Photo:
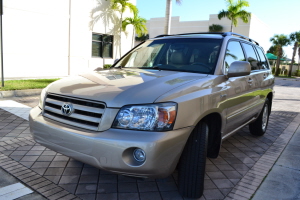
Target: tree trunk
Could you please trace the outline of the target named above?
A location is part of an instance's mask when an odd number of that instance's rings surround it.
[[[120,56],[119,59],[122,57],[121,48],[122,39],[121,41],[122,27],[122,18],[123,14],[121,11],[120,25],[120,36],[119,40],[120,38],[119,47],[119,52]]]
[[[134,42],[135,30],[133,25],[132,39],[132,49],[134,46]]]
[[[300,46],[298,49],[298,69],[299,71],[300,63]]]
[[[165,25],[164,34],[165,34],[169,35],[170,33],[171,20],[172,4],[172,0],[166,0],[166,10],[165,21]]]
[[[295,61],[295,57],[298,45],[298,44],[297,40],[294,45],[294,48],[292,57],[291,66],[289,72],[288,77],[291,77],[292,74],[293,64]]]
[[[279,70],[280,60],[282,53],[282,48],[280,47],[278,47],[278,52],[277,59],[276,63],[275,76],[279,76]]]
[[[231,19],[231,32],[233,32],[233,21]]]

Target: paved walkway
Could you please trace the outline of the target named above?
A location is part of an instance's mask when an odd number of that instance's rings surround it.
[[[34,142],[30,135],[26,112],[32,107],[38,103],[38,97],[21,98],[3,99],[0,103],[0,167],[20,181],[26,186],[49,199],[117,199],[121,200],[126,199],[149,199],[153,200],[166,199],[182,199],[178,192],[177,185],[177,172],[164,179],[153,179],[141,180],[114,174],[100,170],[50,150]],[[281,196],[276,196],[277,199],[284,196],[286,192],[293,191],[293,199],[297,199],[299,188],[299,181],[293,176],[287,176],[285,172],[279,176],[286,184],[274,183],[274,179],[278,181],[276,172],[280,173],[284,170],[289,170],[291,174],[298,174],[300,169],[292,166],[299,164],[293,156],[299,158],[299,136],[300,112],[300,81],[290,80],[276,80],[276,94],[273,104],[273,109],[266,134],[261,137],[252,136],[246,127],[238,132],[223,143],[220,155],[217,159],[207,159],[204,196],[200,199],[251,199],[275,199],[272,195],[281,191]],[[290,154],[295,150],[298,154]]]
[[[46,199],[43,196],[36,192],[34,192],[30,189],[24,185],[17,179],[12,176],[4,170],[0,168],[0,199],[5,200],[11,199],[26,200],[42,200]]]

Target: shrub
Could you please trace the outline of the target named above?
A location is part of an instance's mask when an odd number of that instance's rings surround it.
[[[276,72],[277,75],[277,73],[280,74],[281,70],[281,68],[278,68]]]
[[[135,41],[144,41],[148,39],[149,39],[149,34],[145,34],[147,35],[143,35],[139,37],[137,36],[135,37]]]
[[[103,68],[106,69],[108,69],[113,65],[109,64],[105,64]]]
[[[213,25],[209,26],[209,32],[221,32],[223,29],[224,28],[220,25],[216,24],[211,24]]]
[[[275,69],[277,68],[273,67],[272,68],[272,74],[275,74]]]
[[[294,74],[296,76],[300,76],[300,70],[296,70]]]

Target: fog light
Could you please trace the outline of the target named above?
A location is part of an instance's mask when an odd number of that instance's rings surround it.
[[[136,161],[140,162],[144,162],[146,158],[146,152],[145,154],[144,150],[138,148],[134,150],[133,155]]]

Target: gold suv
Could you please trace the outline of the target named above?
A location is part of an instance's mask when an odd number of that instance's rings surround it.
[[[51,149],[104,170],[124,175],[144,178],[155,177],[153,178],[169,176],[177,167],[179,175],[179,192],[186,197],[198,198],[202,195],[206,161],[206,157],[217,158],[222,141],[243,127],[249,124],[251,134],[259,136],[264,134],[267,128],[272,103],[274,79],[264,52],[256,41],[238,34],[229,32],[227,33],[195,33],[175,35],[162,35],[144,42],[130,51],[119,60],[108,70],[102,70],[62,79],[51,84],[42,91],[39,105],[30,111],[30,124],[32,135],[37,142]]]

